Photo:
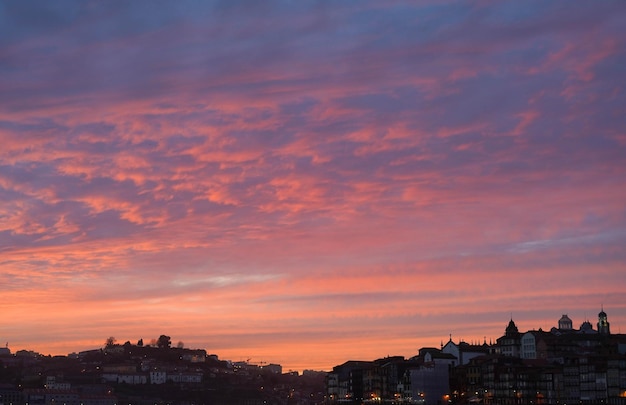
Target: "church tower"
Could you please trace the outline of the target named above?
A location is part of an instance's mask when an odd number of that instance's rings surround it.
[[[602,308],[600,313],[598,315],[598,321],[597,325],[599,334],[609,335],[610,333],[610,325],[607,318],[607,315]]]
[[[511,319],[509,323],[505,330],[505,335],[497,339],[496,344],[496,352],[500,353],[507,356],[519,357],[520,344],[521,336],[517,327],[511,317]]]

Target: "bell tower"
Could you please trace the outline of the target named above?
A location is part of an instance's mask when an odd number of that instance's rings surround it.
[[[600,313],[598,315],[598,321],[597,325],[599,334],[609,335],[610,333],[610,325],[607,318],[607,315],[602,308]]]

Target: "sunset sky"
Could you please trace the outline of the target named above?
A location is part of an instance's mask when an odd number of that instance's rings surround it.
[[[0,342],[12,348],[59,354],[102,347],[109,335],[121,342],[150,341],[163,333],[191,348],[203,348],[225,360],[280,363],[285,370],[328,369],[349,360],[372,360],[389,355],[414,356],[419,348],[447,341],[489,342],[501,336],[511,316],[521,331],[555,326],[562,314],[568,314],[576,328],[605,308],[613,333],[626,333],[626,1],[449,2],[445,1],[62,1],[0,1]]]

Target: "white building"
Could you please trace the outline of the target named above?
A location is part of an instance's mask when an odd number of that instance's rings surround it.
[[[482,345],[471,345],[468,343],[462,341],[458,344],[454,343],[451,338],[442,348],[441,351],[443,353],[449,354],[457,358],[459,365],[464,365],[468,364],[470,360],[476,357],[483,355],[488,354],[489,348],[486,343],[486,342]]]
[[[146,384],[148,379],[147,374],[137,373],[103,373],[102,378],[104,381],[116,383],[125,383],[131,385]]]
[[[153,370],[151,371],[150,372],[150,383],[153,384],[163,384],[167,382],[167,374],[165,371]]]
[[[179,372],[181,373],[167,373],[167,380],[176,383],[202,383],[202,373],[185,373]]]

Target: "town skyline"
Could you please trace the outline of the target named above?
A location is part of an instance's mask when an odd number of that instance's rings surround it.
[[[98,346],[110,335],[124,341],[168,335],[190,347],[203,348],[234,360],[250,358],[282,364],[287,369],[326,369],[346,358],[377,358],[392,354],[409,355],[419,347],[437,345],[451,335],[469,341],[496,338],[512,316],[519,327],[549,328],[566,312],[577,326],[604,308],[617,332],[626,322],[626,125],[626,2],[527,1],[502,3],[392,0],[302,1],[197,0],[114,2],[0,0],[0,340],[13,346],[55,355]]]
[[[327,372],[340,363],[347,361],[368,361],[376,358],[381,359],[387,357],[400,356],[408,358],[417,355],[419,350],[430,347],[435,348],[442,347],[449,342],[454,342],[458,344],[465,343],[478,346],[483,345],[491,346],[495,344],[497,339],[503,336],[507,326],[511,321],[515,323],[521,333],[536,331],[549,331],[562,328],[561,322],[564,318],[571,322],[573,330],[583,329],[585,323],[591,325],[592,331],[598,332],[601,313],[607,314],[602,306],[594,322],[586,317],[578,326],[576,318],[572,319],[567,313],[561,314],[559,318],[554,320],[553,324],[546,327],[541,326],[537,327],[527,328],[517,322],[511,317],[508,321],[503,321],[500,334],[493,336],[484,335],[480,338],[465,339],[462,334],[456,336],[451,333],[432,344],[424,344],[417,346],[413,352],[409,353],[394,352],[391,347],[383,347],[379,353],[388,353],[370,358],[363,356],[358,356],[350,358],[327,360],[322,359],[317,364],[324,365],[319,367],[309,367],[305,366],[286,368],[285,371],[295,371],[301,373],[306,370]],[[129,344],[135,346],[184,348],[191,350],[204,350],[209,355],[215,355],[221,360],[233,362],[242,362],[259,365],[276,364],[283,365],[273,359],[251,357],[248,353],[233,357],[223,356],[207,347],[191,346],[176,337],[162,334],[147,339],[143,337],[135,338],[118,338],[112,335],[107,337],[99,346],[84,347],[80,350],[75,349],[64,353],[47,353],[25,347],[20,347],[13,351],[7,341],[6,347],[14,352],[22,350],[35,352],[45,356],[50,355],[71,356],[81,352],[102,349],[113,346],[124,346]],[[613,325],[612,334],[621,335],[621,325]],[[423,342],[425,341],[416,336],[416,341]],[[164,338],[168,339],[166,344],[162,343]],[[613,323],[609,315],[609,324]],[[389,341],[394,341],[392,336]],[[235,350],[228,353],[236,353]]]

